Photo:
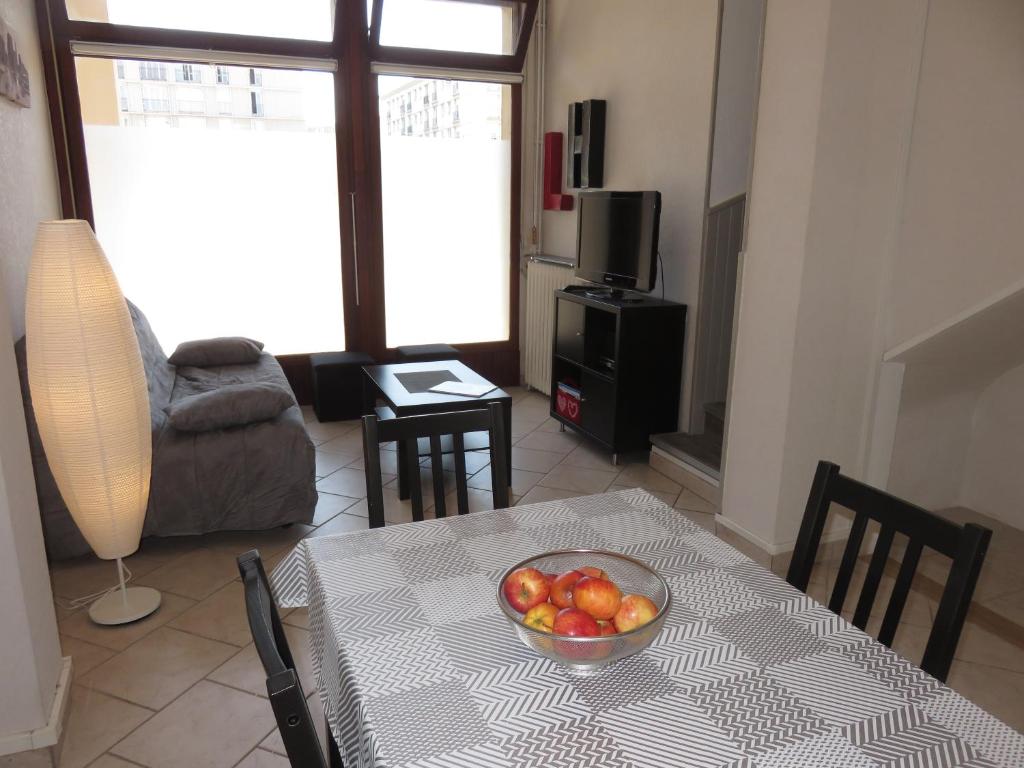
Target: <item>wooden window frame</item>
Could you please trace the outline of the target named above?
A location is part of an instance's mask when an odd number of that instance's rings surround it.
[[[211,63],[218,63],[215,53],[336,61],[338,67],[334,77],[342,274],[346,338],[350,347],[368,352],[381,362],[393,359],[393,351],[386,347],[380,147],[377,76],[370,71],[372,63],[505,74],[522,72],[539,0],[527,0],[513,55],[493,55],[380,46],[378,41],[383,0],[374,0],[371,19],[367,20],[365,0],[338,0],[331,41],[294,39],[148,27],[69,19],[65,0],[36,0],[37,20],[63,216],[84,219],[95,227],[81,108],[77,85],[74,44],[85,43],[212,52]],[[522,133],[522,85],[511,84],[511,155],[509,286],[509,339],[458,346],[465,361],[499,384],[516,384],[519,379],[519,275]],[[290,355],[279,358],[301,402],[311,400],[308,355]],[[358,269],[353,254],[353,242],[358,250]],[[462,0],[466,2],[492,3],[496,0]]]

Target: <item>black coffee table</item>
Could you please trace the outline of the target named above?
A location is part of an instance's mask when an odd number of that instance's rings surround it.
[[[447,380],[494,385],[458,360],[388,364],[363,367],[365,388],[368,402],[374,402],[378,398],[383,399],[396,417],[486,408],[489,403],[498,401],[502,406],[505,420],[506,452],[508,467],[507,477],[511,478],[511,396],[498,387],[479,397],[473,397],[431,392],[430,387]],[[409,499],[408,479],[405,475],[405,445],[399,443],[399,498]],[[475,441],[471,435],[466,436],[466,449],[485,449],[488,445],[485,434],[481,433],[480,439]],[[429,449],[423,452],[423,455],[429,455]]]

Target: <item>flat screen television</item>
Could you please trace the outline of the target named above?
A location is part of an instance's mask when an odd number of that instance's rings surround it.
[[[584,192],[579,195],[576,274],[579,278],[611,288],[616,295],[623,289],[648,292],[654,288],[657,276],[657,262],[661,199],[658,191],[623,192],[613,191]]]

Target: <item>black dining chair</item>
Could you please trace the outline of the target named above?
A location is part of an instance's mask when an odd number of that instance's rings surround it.
[[[946,680],[991,538],[991,530],[971,523],[960,526],[929,511],[841,474],[839,465],[819,460],[786,581],[806,592],[831,504],[835,503],[852,511],[854,517],[828,605],[831,611],[841,615],[869,520],[881,524],[851,623],[862,630],[866,628],[896,533],[906,537],[906,546],[883,618],[877,640],[891,648],[923,548],[927,547],[951,559],[952,563],[920,666],[939,681]]]
[[[325,760],[298,676],[296,668],[269,586],[266,574],[258,551],[251,550],[238,556],[237,561],[243,584],[247,616],[255,647],[267,677],[267,692],[289,761],[293,768],[344,768],[336,743],[327,726],[329,762]]]
[[[457,510],[460,515],[469,511],[465,455],[467,433],[487,432],[489,442],[493,508],[497,509],[509,507],[508,468],[504,417],[501,404],[492,402],[484,409],[381,419],[374,415],[363,416],[363,438],[365,470],[370,527],[383,527],[385,523],[379,445],[393,441],[404,444],[404,450],[398,453],[406,461],[403,469],[408,479],[414,521],[423,521],[423,502],[420,482],[419,439],[426,439],[429,449],[435,517],[446,516],[446,493],[442,460],[442,441],[450,437],[455,473]]]

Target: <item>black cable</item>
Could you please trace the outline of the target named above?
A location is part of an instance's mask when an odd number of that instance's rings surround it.
[[[657,253],[659,264],[659,268],[661,272],[661,276],[662,300],[665,300],[665,275],[664,266],[660,250]]]

